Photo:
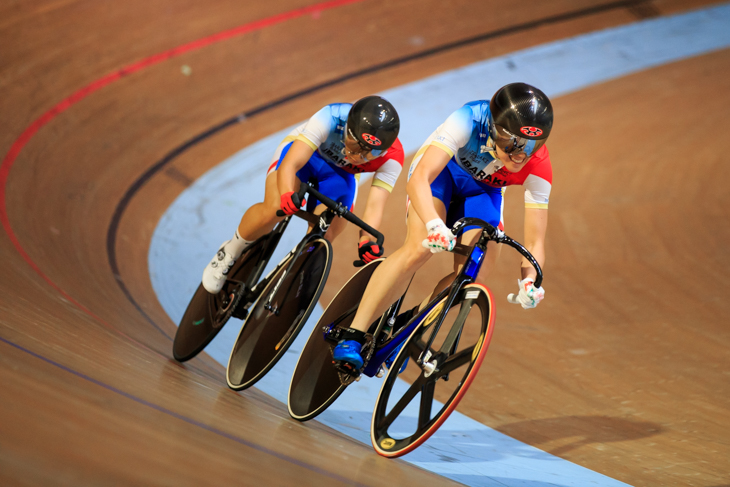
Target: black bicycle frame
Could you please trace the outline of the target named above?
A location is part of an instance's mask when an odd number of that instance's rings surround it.
[[[296,258],[311,241],[323,237],[329,228],[335,216],[341,217],[361,228],[377,238],[377,244],[382,248],[384,238],[382,234],[353,214],[340,203],[329,198],[318,191],[308,183],[302,182],[298,194],[302,201],[307,193],[315,197],[328,208],[319,215],[303,211],[299,211],[295,214],[312,225],[312,229],[291,253],[287,268],[280,277],[273,290],[269,295],[264,305],[265,309],[279,315],[279,310],[271,305],[278,292],[280,285],[288,274]],[[270,279],[280,267],[276,267],[266,278],[257,284],[256,288],[265,289]],[[277,210],[277,216],[285,216],[281,210]],[[285,220],[291,219],[288,216]]]
[[[245,319],[247,315],[247,306],[255,301],[258,296],[257,289],[262,289],[257,284],[266,267],[291,219],[290,215],[278,223],[268,236],[258,262],[253,270],[244,281],[230,280],[242,284],[236,291],[241,297],[231,315],[240,319]],[[231,301],[235,301],[235,297],[232,298],[228,297],[224,303],[226,307]],[[267,238],[265,236],[260,238]]]
[[[302,218],[313,224],[312,230],[305,236],[291,253],[286,270],[281,275],[265,302],[264,307],[266,310],[272,312],[278,316],[280,310],[271,305],[279,290],[281,284],[289,273],[296,259],[299,255],[310,242],[324,236],[330,225],[332,220],[336,214],[328,208],[328,209],[318,216],[310,213],[303,213]],[[285,295],[287,295],[290,289],[287,289]],[[263,284],[264,286],[269,283],[267,278],[267,282]]]

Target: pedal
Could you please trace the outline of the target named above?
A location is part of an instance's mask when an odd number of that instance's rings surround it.
[[[340,379],[341,384],[346,386],[361,379],[361,375],[360,370],[354,368],[351,364],[333,360],[333,365],[337,371]]]
[[[361,379],[361,371],[365,369],[372,355],[374,349],[373,336],[369,334],[366,335],[361,353],[363,356],[363,365],[361,369],[355,369],[351,364],[335,360],[333,356],[334,348],[344,334],[342,329],[334,325],[326,325],[322,328],[325,341],[330,342],[329,350],[332,357],[332,364],[337,371],[340,379],[341,384],[346,386]]]
[[[245,287],[242,283],[239,287],[234,288],[232,293],[230,293],[231,316],[243,320],[245,320],[248,315],[248,311],[246,307],[247,306],[243,306],[244,302],[243,298],[245,291]]]
[[[236,306],[233,311],[232,314],[233,317],[241,320],[245,320],[249,314],[247,309],[242,307],[243,306]]]
[[[341,338],[342,333],[341,328],[337,327],[333,324],[329,325],[326,325],[322,327],[323,336],[325,340],[335,344],[337,344]]]
[[[350,363],[334,360],[332,362],[335,368],[339,371],[343,373],[351,376],[355,378],[360,376],[360,370],[353,367]]]

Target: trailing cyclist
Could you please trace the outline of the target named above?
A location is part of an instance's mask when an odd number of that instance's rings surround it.
[[[363,366],[361,351],[367,329],[375,316],[379,315],[404,292],[408,280],[402,277],[412,275],[435,253],[455,248],[456,240],[450,229],[454,222],[463,217],[476,217],[502,229],[503,193],[506,186],[521,184],[525,187],[525,213],[524,234],[525,246],[542,267],[545,259],[544,243],[547,225],[547,209],[552,181],[552,169],[547,148],[544,144],[552,128],[553,114],[551,102],[541,90],[524,83],[513,83],[500,88],[491,99],[469,102],[453,113],[429,137],[416,154],[410,167],[407,189],[409,209],[407,219],[408,231],[405,243],[375,270],[346,337],[334,348],[334,359],[358,369]],[[524,309],[533,308],[544,298],[544,289],[533,286],[537,271],[523,258],[518,292],[512,302],[521,304]],[[484,282],[498,257],[498,245],[491,241],[478,280]],[[436,292],[449,285],[465,258],[454,254],[454,272],[440,281],[436,288]],[[461,242],[470,246],[479,236],[480,230],[474,229],[463,233]]]
[[[314,183],[320,192],[350,209],[354,206],[357,190],[357,176],[361,173],[374,173],[372,184],[362,219],[375,229],[379,229],[388,198],[402,169],[404,158],[403,148],[398,138],[400,123],[396,110],[388,101],[378,96],[367,96],[353,103],[338,103],[326,105],[306,122],[292,131],[277,148],[266,176],[264,201],[251,206],[244,214],[232,239],[224,242],[203,273],[202,284],[208,292],[215,294],[221,290],[225,282],[227,273],[246,248],[258,238],[270,232],[280,219],[275,212],[280,209],[288,216],[300,210],[319,212],[317,201],[301,201],[297,192],[301,181]],[[369,263],[383,254],[383,247],[376,245],[374,237],[361,229],[357,252],[362,260]],[[327,237],[331,241],[342,231],[346,222],[337,218],[328,229]]]

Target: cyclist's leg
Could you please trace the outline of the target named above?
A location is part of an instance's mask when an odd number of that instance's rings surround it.
[[[340,168],[331,166],[327,172],[328,177],[320,183],[320,192],[336,201],[340,203],[351,211],[355,210],[354,209],[358,191],[358,183],[357,179],[353,174],[345,172]],[[327,232],[326,237],[331,242],[344,230],[347,224],[346,220],[342,218],[335,218],[332,222]],[[321,210],[324,211],[323,205]]]
[[[495,242],[491,241],[487,245],[487,250],[478,275],[476,281],[484,285],[495,266],[501,252],[501,246]],[[435,287],[433,293],[422,302],[422,306],[427,303],[440,292],[451,284],[466,260],[466,256],[454,255],[454,269],[452,273],[444,277]],[[480,235],[480,230],[472,230],[463,233],[459,243],[469,246],[473,245]]]
[[[427,236],[425,223],[415,209],[410,207],[410,202],[408,202],[406,239],[402,247],[397,250],[382,263],[375,272],[366,290],[351,327],[362,332],[366,331],[375,317],[380,315],[400,296],[404,293],[408,285],[408,280],[403,276],[412,276],[433,255],[429,249],[423,247],[422,242]],[[430,185],[434,206],[440,218],[446,221],[455,188],[452,174],[448,167],[451,162],[441,172]],[[419,162],[422,154],[415,157],[411,165],[411,173]]]
[[[354,211],[354,208],[358,192],[358,182],[354,175],[347,173],[346,174],[338,173],[342,180],[342,183],[338,182],[337,186],[341,188],[339,192],[346,188],[346,190],[343,195],[338,198],[333,198],[341,203],[351,211]],[[325,237],[332,242],[343,231],[347,224],[347,221],[342,218],[335,218],[332,222]],[[324,208],[322,204],[322,212]]]
[[[408,280],[403,276],[411,276],[432,256],[431,252],[422,246],[422,242],[427,236],[425,224],[419,216],[416,211],[409,211],[407,219],[407,235],[404,244],[385,260],[374,273],[369,285],[366,289],[360,306],[351,327],[361,331],[366,331],[375,317],[383,313],[393,301],[403,294],[408,284]],[[434,197],[434,204],[439,215],[444,219],[446,211],[443,202]]]
[[[355,366],[362,363],[359,353],[364,342],[364,335],[375,317],[380,315],[400,296],[404,293],[408,285],[408,280],[403,276],[412,276],[432,255],[429,249],[423,247],[422,242],[428,236],[425,224],[415,209],[409,209],[407,216],[407,233],[405,243],[383,262],[373,274],[371,281],[366,289],[356,315],[350,327],[352,337],[348,337],[357,342],[351,344],[345,349],[348,339],[342,340],[335,349],[335,360],[340,359]],[[434,206],[440,218],[445,220],[454,188],[454,183],[451,172],[445,168],[430,185]],[[411,170],[421,160],[418,154],[411,165]]]
[[[487,250],[478,275],[476,280],[481,284],[485,284],[498,259],[501,252],[501,246],[495,242],[491,241],[487,243]],[[466,256],[454,254],[454,263],[453,272],[446,276],[436,285],[432,294],[424,300],[423,304],[427,303],[440,292],[451,284],[466,260]],[[459,243],[468,246],[472,246],[480,236],[481,230],[474,229],[463,233],[459,239]]]
[[[216,254],[203,271],[202,284],[209,293],[216,294],[222,289],[229,271],[240,256],[255,240],[271,231],[277,222],[282,219],[276,215],[280,198],[276,182],[276,168],[292,144],[284,142],[276,152],[281,156],[270,166],[265,183],[265,195],[264,202],[255,204],[245,212],[233,237],[222,244]]]
[[[429,302],[444,289],[450,286],[456,276],[466,261],[466,257],[458,254],[453,254],[454,260],[453,272],[447,275],[438,282],[433,291],[432,294],[425,298],[421,304],[422,306]],[[478,229],[474,229],[462,233],[459,237],[459,243],[469,246],[473,245],[480,235],[480,231]]]
[[[360,354],[366,331],[375,317],[381,314],[400,296],[405,292],[409,280],[403,277],[412,275],[431,257],[431,252],[422,246],[422,242],[427,236],[425,225],[415,211],[409,211],[407,221],[407,235],[404,244],[380,264],[373,274],[366,289],[355,317],[345,335],[333,352],[334,359],[348,363],[358,369],[364,364]],[[437,211],[444,216],[446,212],[442,202],[434,198]]]
[[[276,215],[276,211],[280,209],[281,201],[281,197],[277,185],[277,169],[291,146],[291,142],[288,142],[281,150],[277,159],[272,164],[266,177],[264,201],[256,204],[248,208],[242,217],[238,227],[238,231],[241,236],[248,241],[253,241],[271,231],[281,218]]]
[[[330,242],[334,241],[343,231],[347,225],[347,221],[341,218],[335,218],[332,222],[325,236]]]
[[[332,243],[338,235],[343,231],[347,224],[347,221],[342,218],[336,218],[332,220],[329,228],[324,237]],[[313,212],[315,215],[319,215],[326,211],[327,207],[323,204],[319,204],[314,208]],[[309,224],[308,231],[312,231],[312,224]]]
[[[315,180],[318,191],[329,198],[352,210],[357,190],[357,182],[355,176],[330,163],[315,152],[310,159],[306,166],[307,174],[297,173],[301,180],[306,181]],[[347,222],[341,218],[334,218],[325,236],[331,243],[344,229]],[[307,201],[307,210],[318,215],[325,211],[326,207],[313,197]]]
[[[503,218],[504,194],[504,190],[496,188],[488,188],[483,196],[480,197],[479,202],[475,200],[467,203],[465,211],[472,213],[479,211],[480,215],[474,215],[502,230],[504,229]],[[476,279],[478,283],[485,285],[487,279],[490,275],[495,266],[501,252],[502,246],[496,242],[488,241],[487,251],[479,273]]]

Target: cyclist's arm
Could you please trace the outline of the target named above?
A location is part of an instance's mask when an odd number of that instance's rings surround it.
[[[407,192],[412,205],[424,223],[440,218],[433,203],[433,196],[431,190],[430,185],[447,165],[452,156],[444,150],[437,146],[431,145],[426,150],[422,158],[410,178],[407,184]]]
[[[525,211],[524,228],[525,246],[533,255],[541,266],[544,267],[545,261],[545,251],[544,246],[548,217],[548,204],[552,186],[552,168],[547,148],[543,146],[539,153],[541,159],[536,166],[531,169],[531,174],[527,176],[523,184],[525,188]],[[526,260],[522,258],[521,267],[522,279],[529,277],[533,278],[537,275],[534,269]]]
[[[526,208],[524,222],[524,244],[527,249],[536,259],[540,266],[544,268],[545,260],[545,240],[548,218],[548,210],[541,208]],[[521,264],[521,275],[522,279],[529,277],[536,278],[536,271],[528,261],[523,258]]]
[[[372,227],[377,230],[380,228],[387,201],[390,194],[385,188],[373,185],[370,190],[365,209],[362,219]],[[367,240],[376,241],[376,238],[372,236],[368,233],[361,229],[359,233],[359,243]]]
[[[277,170],[277,187],[281,196],[292,191],[298,191],[299,189],[297,185],[296,174],[308,161],[314,152],[314,149],[306,143],[300,140],[295,139],[281,164]]]

